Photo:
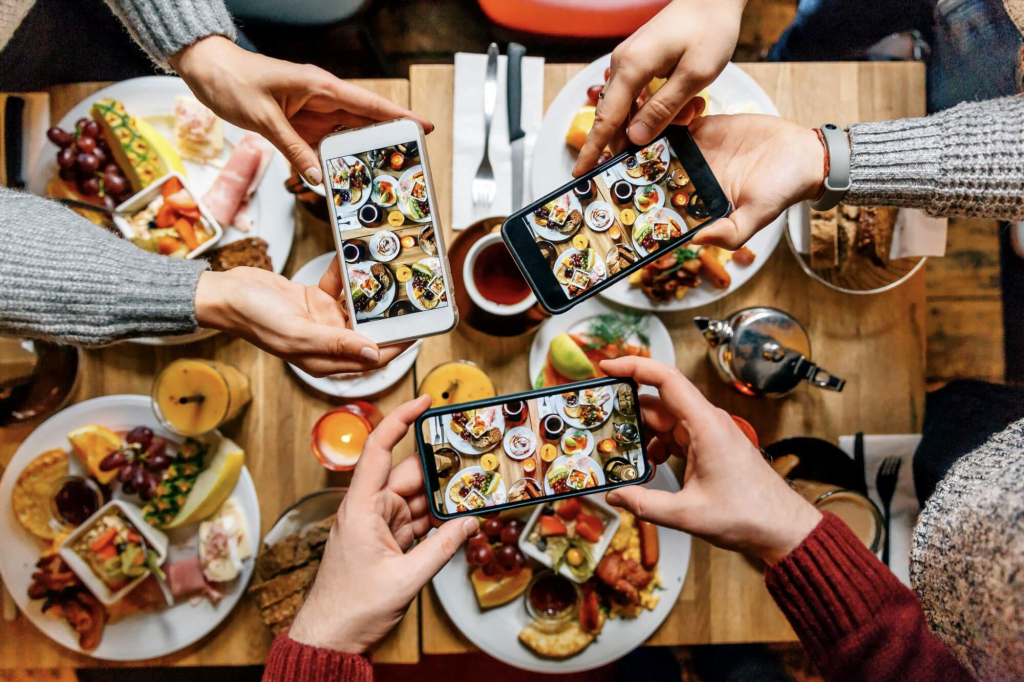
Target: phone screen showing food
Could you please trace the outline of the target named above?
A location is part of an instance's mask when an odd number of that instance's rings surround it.
[[[431,478],[437,483],[433,501],[437,511],[446,514],[483,513],[512,505],[535,503],[544,499],[591,493],[646,479],[650,473],[645,454],[635,385],[604,380],[474,404],[467,410],[460,406],[426,415],[421,424],[423,443],[432,445]]]
[[[438,252],[435,234],[434,209],[420,159],[417,141],[327,159],[327,191],[332,202],[342,247],[341,262],[350,287],[355,318],[359,324],[446,307],[449,303],[449,284],[445,279]]]
[[[604,165],[506,222],[502,232],[545,307],[556,312],[622,278],[648,256],[666,264],[659,273],[674,282],[672,289],[698,286],[700,279],[700,248],[690,248],[687,243],[700,226],[726,213],[720,189],[687,133],[688,150],[682,161],[666,136],[635,152],[622,155],[616,163]],[[711,178],[708,187],[696,186]]]

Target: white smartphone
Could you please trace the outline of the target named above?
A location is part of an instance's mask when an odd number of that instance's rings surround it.
[[[457,325],[458,314],[452,289],[452,280],[431,178],[421,125],[411,119],[401,119],[338,132],[323,138],[319,148],[330,215],[345,287],[345,298],[352,327],[381,346],[448,332]]]

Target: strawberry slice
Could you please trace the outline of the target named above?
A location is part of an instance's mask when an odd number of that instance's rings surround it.
[[[566,521],[571,521],[577,518],[582,509],[580,501],[576,498],[570,498],[563,503],[556,511],[557,515]]]
[[[165,197],[165,201],[176,210],[181,211],[192,211],[197,209],[197,203],[187,190],[182,189]]]
[[[565,523],[556,516],[540,516],[541,535],[546,537],[550,536],[563,535],[567,535],[567,527]]]
[[[599,517],[583,512],[581,512],[576,520],[576,532],[580,537],[589,542],[595,543],[599,541],[604,530],[604,525],[602,521]]]

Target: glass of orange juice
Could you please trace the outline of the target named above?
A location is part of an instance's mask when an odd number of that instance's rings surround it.
[[[324,467],[333,471],[347,471],[355,467],[367,439],[372,431],[381,422],[383,415],[375,406],[364,401],[355,401],[324,413],[317,421],[312,429],[311,446],[314,454]]]
[[[464,360],[444,362],[432,369],[423,379],[418,389],[417,396],[428,394],[432,399],[431,407],[443,406],[495,397],[496,389],[488,376],[477,364]]]
[[[162,370],[155,380],[151,393],[155,415],[164,427],[182,436],[197,436],[211,431],[236,417],[251,399],[250,383],[247,377],[234,367],[217,361],[194,358],[177,359]]]

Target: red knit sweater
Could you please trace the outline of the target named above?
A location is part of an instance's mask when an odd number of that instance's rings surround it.
[[[765,574],[768,588],[822,674],[829,680],[876,682],[930,681],[960,682],[974,679],[928,629],[919,601],[860,541],[839,518],[828,513],[800,546]],[[372,668],[368,658],[316,648],[292,641],[285,632],[274,641],[265,669],[263,682],[372,682]]]
[[[957,682],[975,679],[928,629],[919,599],[876,558],[838,517],[826,512],[823,519],[799,547],[765,573],[769,591],[791,624],[814,663],[828,680],[884,682],[929,681]]]

